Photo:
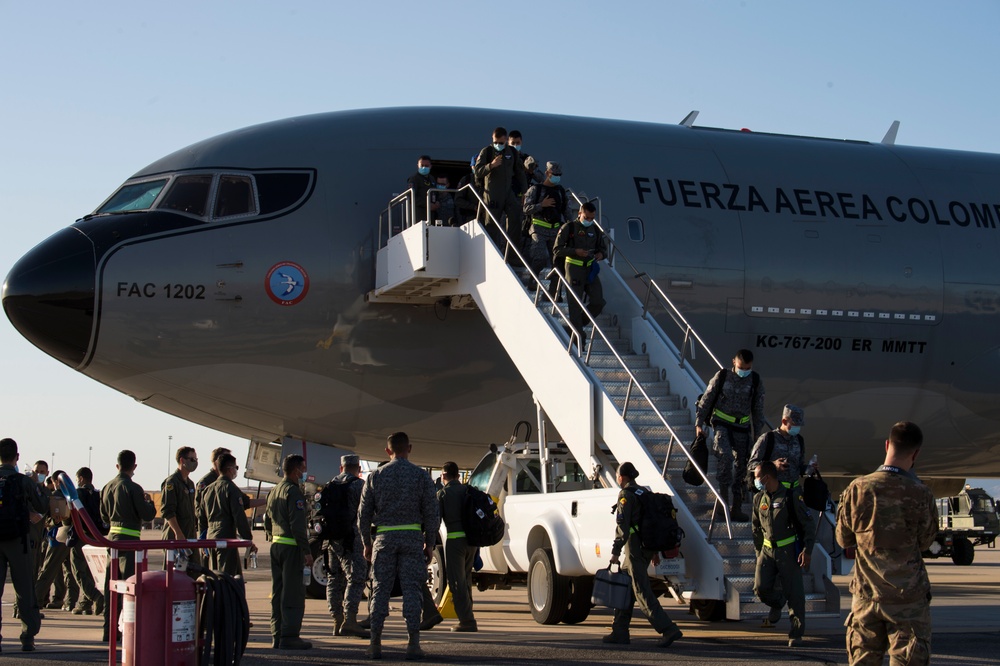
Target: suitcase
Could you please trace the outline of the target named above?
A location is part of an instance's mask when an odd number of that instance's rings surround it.
[[[619,568],[617,572],[612,572],[610,564],[606,569],[599,570],[595,576],[591,602],[597,606],[606,606],[614,609],[627,610],[632,602],[632,590],[630,576]]]

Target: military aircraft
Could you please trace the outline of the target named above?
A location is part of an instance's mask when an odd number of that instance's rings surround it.
[[[967,476],[1000,476],[1000,276],[996,268],[1000,215],[1000,158],[994,155],[894,145],[894,130],[881,142],[826,139],[699,127],[690,118],[673,125],[464,108],[392,108],[329,113],[282,120],[223,134],[177,151],[138,171],[91,213],[38,244],[12,267],[3,288],[3,306],[10,321],[31,343],[70,367],[161,411],[238,436],[266,440],[290,436],[381,457],[388,432],[408,430],[418,461],[437,464],[450,458],[470,467],[518,421],[534,411],[531,392],[477,310],[368,302],[385,233],[381,220],[391,195],[402,192],[419,156],[428,153],[455,184],[497,125],[520,129],[535,158],[560,162],[565,185],[601,198],[602,223],[638,269],[656,280],[721,360],[750,347],[764,381],[768,416],[774,421],[786,401],[805,407],[807,450],[819,454],[825,476],[865,474],[880,462],[891,423],[905,419],[920,423],[927,439],[917,469],[942,495],[953,494]],[[715,369],[703,363],[704,380]]]

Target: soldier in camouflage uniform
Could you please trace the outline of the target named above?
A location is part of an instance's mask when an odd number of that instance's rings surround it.
[[[802,576],[802,569],[808,569],[815,540],[815,525],[802,499],[800,488],[788,488],[778,480],[778,470],[772,461],[763,461],[754,469],[755,485],[759,491],[753,499],[752,514],[752,534],[757,557],[753,592],[771,609],[763,627],[773,626],[779,621],[783,607],[787,600],[790,625],[788,647],[801,646],[805,623],[805,598]],[[781,580],[781,590],[775,590],[775,582]]]
[[[912,469],[923,440],[921,429],[911,422],[898,422],[892,428],[886,446],[885,462],[874,473],[855,479],[842,494],[837,513],[836,538],[843,547],[856,547],[854,574],[849,587],[853,595],[852,609],[845,624],[847,649],[850,665],[882,664],[887,650],[892,664],[929,664],[931,651],[930,584],[921,554],[934,542],[938,529],[938,512],[932,491],[913,474]]]
[[[568,196],[564,187],[559,184],[562,172],[561,167],[557,162],[549,161],[546,165],[545,180],[530,187],[524,197],[523,210],[530,243],[528,251],[530,267],[535,274],[544,279],[543,271],[547,268],[553,266],[553,247],[559,228],[570,219]],[[553,275],[547,292],[554,297],[559,293],[559,279]]]
[[[475,558],[478,548],[468,544],[463,525],[468,486],[461,483],[459,471],[457,463],[449,461],[444,464],[442,471],[443,486],[437,493],[441,516],[446,528],[445,559],[447,584],[452,593],[456,614],[460,623],[451,629],[455,632],[477,632],[478,627],[473,611],[472,588],[472,574]]]
[[[748,470],[752,473],[760,462],[764,460],[769,445],[767,440],[771,439],[769,460],[775,463],[778,481],[787,488],[799,488],[801,476],[805,473],[807,466],[804,453],[804,442],[799,433],[804,423],[804,412],[800,407],[788,403],[783,409],[781,426],[760,436],[753,448],[748,465]]]
[[[270,551],[272,581],[271,614],[270,625],[274,649],[311,649],[312,643],[299,638],[305,609],[305,587],[302,574],[304,567],[312,567],[313,559],[308,540],[307,516],[304,497],[299,485],[306,472],[306,464],[303,456],[293,454],[286,457],[283,463],[284,479],[268,493],[265,517],[265,528],[268,540],[272,543]]]
[[[703,434],[704,428],[710,424],[714,430],[713,451],[717,459],[717,481],[723,501],[728,504],[731,490],[732,501],[730,517],[733,521],[745,522],[750,519],[741,509],[751,443],[764,428],[764,386],[758,374],[752,370],[753,354],[750,350],[740,349],[734,358],[732,369],[722,369],[710,381],[697,406],[696,421],[697,434]]]
[[[33,567],[34,552],[31,542],[30,524],[41,522],[42,515],[48,512],[48,503],[44,498],[39,484],[24,475],[18,473],[15,466],[19,458],[17,444],[13,439],[5,438],[0,441],[0,477],[6,478],[16,474],[15,482],[20,484],[21,495],[24,499],[23,515],[18,516],[19,526],[12,532],[21,534],[0,539],[0,568],[4,572],[0,579],[0,597],[6,583],[8,567],[15,594],[15,604],[21,624],[20,639],[23,651],[34,651],[34,637],[40,629],[40,616],[35,597]]]
[[[659,553],[642,548],[638,528],[642,515],[641,494],[646,491],[635,482],[638,472],[631,462],[623,462],[618,469],[617,482],[621,488],[616,506],[616,534],[613,542],[611,564],[619,563],[619,557],[624,548],[625,562],[621,568],[630,574],[632,586],[632,601],[627,609],[615,609],[612,631],[602,639],[604,643],[621,644],[630,644],[629,628],[636,601],[641,611],[661,637],[658,646],[666,648],[683,636],[682,632],[663,610],[651,586],[647,571],[650,563],[659,564]]]
[[[409,637],[406,655],[407,659],[418,659],[424,656],[419,644],[422,603],[421,587],[426,587],[427,570],[436,542],[440,519],[439,509],[432,480],[426,471],[408,461],[411,447],[407,434],[398,432],[389,436],[386,452],[391,458],[389,463],[370,473],[366,480],[359,507],[358,530],[364,544],[365,558],[372,562],[374,597],[371,608],[371,643],[367,654],[374,659],[381,659],[381,635],[393,586],[398,575],[403,594],[403,612]],[[371,527],[376,529],[373,539]]]
[[[156,509],[148,493],[132,480],[136,467],[136,458],[134,452],[127,450],[119,452],[117,467],[120,473],[106,484],[101,493],[101,512],[102,522],[110,527],[108,537],[111,541],[128,541],[141,539],[141,528],[143,522],[152,520],[156,514]],[[134,551],[119,551],[119,580],[125,580],[135,574],[135,558]],[[109,603],[105,608],[103,641],[109,641]],[[109,600],[110,578],[110,565],[105,580],[104,597]],[[117,615],[121,614],[122,604],[117,605]],[[118,617],[113,621],[117,628]]]
[[[348,507],[352,518],[352,538],[328,542],[328,554],[331,564],[331,569],[327,592],[328,601],[335,620],[334,634],[370,638],[370,634],[356,620],[368,575],[368,562],[365,558],[363,543],[357,529],[357,514],[364,483],[361,479],[360,459],[357,455],[348,454],[341,457],[340,474],[332,479],[331,483],[349,484],[348,495]]]
[[[232,539],[239,538],[252,541],[253,537],[250,524],[245,512],[244,495],[234,482],[239,468],[234,457],[230,454],[223,454],[219,460],[220,477],[202,493],[202,512],[208,520],[207,539]],[[218,572],[233,576],[242,575],[242,565],[239,550],[232,548],[212,549],[212,568]],[[256,545],[250,545],[251,552],[256,552]]]

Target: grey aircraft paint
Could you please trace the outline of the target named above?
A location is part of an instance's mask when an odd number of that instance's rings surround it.
[[[162,210],[88,216],[40,244],[10,269],[2,299],[9,319],[35,345],[81,372],[161,410],[241,437],[297,437],[380,456],[389,431],[408,430],[420,462],[475,464],[490,441],[504,440],[514,422],[533,416],[532,398],[479,312],[367,303],[364,296],[374,285],[380,214],[393,194],[404,190],[420,154],[467,164],[499,125],[523,131],[526,150],[541,161],[560,161],[566,186],[602,198],[603,223],[637,267],[656,278],[722,360],[743,346],[753,350],[767,389],[767,415],[775,421],[785,401],[805,406],[808,447],[819,454],[826,475],[866,473],[882,460],[882,443],[892,423],[906,418],[922,425],[927,444],[918,462],[923,477],[999,476],[1000,278],[996,266],[1000,213],[1000,157],[985,154],[631,122],[476,109],[400,108],[330,113],[278,121],[214,137],[156,161],[129,180],[218,173],[255,177],[262,213],[215,218]],[[286,298],[271,278],[299,285]]]

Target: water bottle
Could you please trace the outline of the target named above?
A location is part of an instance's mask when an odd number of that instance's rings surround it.
[[[252,552],[250,556],[250,569],[257,569],[258,567],[257,556],[257,552]]]
[[[306,588],[311,584],[312,578],[311,567],[307,566],[303,566],[303,584]]]
[[[814,454],[809,461],[808,466],[807,464],[806,474],[810,475],[814,473],[818,462],[818,454]]]

